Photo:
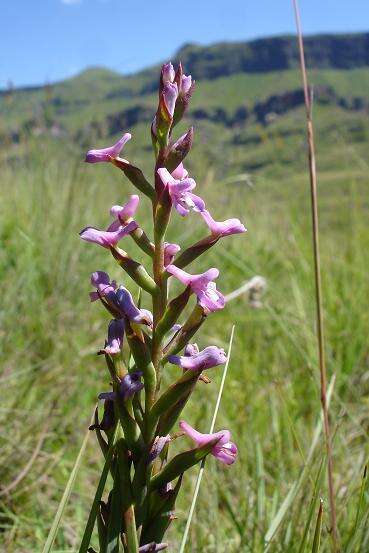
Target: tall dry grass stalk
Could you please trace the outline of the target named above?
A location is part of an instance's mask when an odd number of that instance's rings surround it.
[[[317,178],[315,154],[314,129],[312,118],[312,95],[309,91],[305,61],[304,46],[298,0],[293,0],[297,31],[300,57],[300,62],[303,84],[306,113],[307,130],[308,158],[310,185],[313,240],[314,265],[316,304],[317,333],[320,379],[321,401],[324,423],[324,428],[327,457],[327,464],[329,495],[330,514],[333,550],[335,552],[339,551],[336,514],[334,484],[333,483],[333,462],[332,439],[330,428],[327,398],[327,373],[325,359],[325,347],[321,271],[319,239],[318,205],[317,194]]]

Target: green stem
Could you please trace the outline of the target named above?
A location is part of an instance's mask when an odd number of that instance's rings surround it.
[[[112,247],[111,246],[110,250],[113,256],[117,261],[118,263],[127,273],[142,289],[146,291],[150,294],[154,296],[158,295],[159,291],[157,286],[155,282],[143,266],[143,265],[135,261],[129,257],[125,251]]]
[[[123,512],[124,528],[125,532],[127,553],[138,553],[138,541],[133,500],[132,487],[130,475],[130,468],[129,455],[123,440],[119,440],[117,444],[118,465],[121,495],[123,499]]]

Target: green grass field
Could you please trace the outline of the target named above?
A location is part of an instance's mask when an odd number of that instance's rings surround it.
[[[253,123],[244,130],[244,144],[232,144],[234,133],[210,122],[201,123],[188,166],[215,218],[240,217],[247,225],[248,234],[222,240],[195,268],[220,267],[219,289],[228,294],[254,275],[262,275],[268,282],[261,309],[252,309],[246,295],[230,302],[226,309],[213,315],[200,333],[200,346],[214,343],[227,348],[232,324],[236,325],[230,369],[216,428],[229,427],[241,451],[235,467],[220,467],[213,458],[208,460],[187,550],[193,552],[312,552],[319,498],[324,499],[320,551],[329,551],[330,541],[324,442],[321,430],[319,378],[315,330],[315,312],[308,180],[307,176],[303,110],[297,108],[264,129]],[[104,339],[107,315],[88,299],[90,272],[101,268],[124,283],[127,278],[102,250],[78,240],[78,230],[88,225],[105,226],[110,205],[124,202],[132,187],[115,168],[83,165],[83,149],[65,141],[43,137],[29,138],[9,148],[1,163],[0,214],[1,353],[0,462],[0,549],[9,553],[37,552],[41,551],[94,409],[98,392],[107,388],[105,364],[96,354]],[[369,551],[369,497],[363,474],[368,455],[369,331],[368,298],[369,235],[367,229],[368,209],[367,118],[332,107],[317,107],[315,117],[317,133],[322,262],[328,369],[332,393],[330,410],[334,441],[334,469],[339,533],[343,552]],[[76,551],[103,462],[92,434],[54,546],[55,553]],[[212,383],[196,391],[185,416],[205,432],[209,426],[222,371],[211,370]],[[197,469],[188,474],[169,537],[174,552],[184,529]],[[204,233],[204,225],[195,214],[184,220],[174,216],[169,237],[185,246]],[[138,125],[125,155],[143,166],[148,176],[152,160],[147,152],[150,143],[146,127]],[[137,217],[144,228],[149,216],[149,206],[143,200]],[[244,79],[255,98],[258,94],[258,83]],[[336,80],[344,93],[348,80]],[[270,75],[271,88],[277,86]]]

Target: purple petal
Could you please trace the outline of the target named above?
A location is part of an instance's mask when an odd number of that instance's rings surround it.
[[[198,353],[199,353],[199,348],[197,344],[195,343],[193,344],[187,344],[184,351],[184,355],[187,356],[192,356]]]
[[[212,282],[213,283],[209,283],[206,289],[200,291],[197,295],[198,299],[198,303],[204,308],[205,312],[214,312],[218,310],[223,309],[226,303],[224,295],[216,289],[216,285]]]
[[[188,93],[192,85],[192,77],[191,75],[185,76],[187,75],[182,75],[180,89],[180,94],[182,94],[183,95]]]
[[[162,181],[162,183],[166,186],[170,183],[175,183],[176,181],[166,168],[165,168],[162,167],[157,169],[157,172],[159,176]]]
[[[114,319],[110,321],[108,328],[108,338],[103,351],[108,354],[113,355],[118,354],[121,350],[124,334],[124,324],[123,320],[119,319]]]
[[[210,346],[199,352],[195,352],[189,355],[187,349],[186,355],[178,357],[179,356],[169,356],[168,359],[171,363],[178,365],[185,370],[202,371],[217,366],[226,362],[227,357],[223,349],[214,346]]]
[[[97,271],[91,274],[91,283],[99,292],[90,292],[90,297],[91,301],[99,300],[101,296],[105,296],[110,293],[115,291],[117,286],[115,281],[110,282],[110,276],[105,272],[101,271]]]
[[[131,139],[131,133],[125,133],[113,146],[101,149],[97,149],[89,150],[86,155],[85,161],[89,163],[108,162],[117,157],[123,148],[126,143]]]
[[[147,310],[143,309],[139,309],[135,304],[132,297],[131,293],[124,287],[120,287],[116,293],[116,302],[117,306],[126,316],[129,320],[139,324],[146,324],[151,326],[153,321],[152,314]]]
[[[237,455],[238,451],[237,446],[232,442],[228,441],[220,445],[219,443],[214,446],[212,453],[219,461],[225,464],[229,465],[233,464],[236,460]]]
[[[95,243],[103,247],[108,248],[116,246],[119,241],[125,236],[137,228],[138,224],[134,221],[132,221],[125,226],[121,226],[115,231],[102,231],[93,227],[88,227],[84,229],[80,232],[80,238],[88,242]]]
[[[137,371],[130,373],[126,374],[121,381],[120,386],[120,393],[125,401],[126,400],[144,388],[144,383],[140,380],[143,374],[142,371]]]
[[[164,248],[164,265],[165,267],[170,264],[171,264],[175,256],[180,250],[181,249],[179,245],[174,243],[165,243]]]
[[[101,400],[114,401],[114,400],[116,396],[115,392],[103,392],[98,395],[98,399]]]
[[[163,92],[163,96],[166,107],[171,117],[173,117],[175,108],[176,101],[178,96],[178,88],[176,83],[174,83],[166,82],[165,84],[164,82]]]
[[[202,198],[196,195],[191,193],[187,193],[186,195],[187,203],[192,205],[191,206],[194,211],[200,212],[204,211],[205,207],[205,203],[202,199]]]
[[[175,76],[175,71],[173,67],[172,63],[168,62],[170,63],[165,64],[162,66],[161,75],[163,84],[167,82],[173,83]]]
[[[138,195],[131,195],[127,203],[122,206],[116,205],[111,208],[110,213],[114,218],[119,219],[120,223],[124,223],[135,215],[140,199]]]
[[[183,163],[180,163],[176,169],[173,170],[171,174],[173,178],[177,180],[181,180],[185,179],[188,175],[188,171],[184,168]],[[173,147],[174,148],[175,144]]]
[[[191,281],[193,277],[190,274],[183,270],[171,264],[166,267],[166,271],[173,275],[174,276],[184,284],[187,286],[191,284]]]
[[[230,219],[220,222],[215,221],[207,210],[203,210],[201,214],[203,218],[208,226],[213,236],[226,236],[234,234],[243,233],[247,231],[243,224],[238,219],[234,218]]]

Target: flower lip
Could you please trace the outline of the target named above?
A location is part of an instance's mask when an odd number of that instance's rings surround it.
[[[123,226],[119,226],[117,230],[109,230],[104,231],[97,229],[93,227],[87,227],[80,232],[79,234],[82,239],[88,242],[95,243],[104,247],[108,249],[117,245],[118,242],[125,236],[129,234],[135,230],[138,226],[135,221],[130,221],[127,225]]]
[[[117,158],[126,143],[131,139],[132,135],[129,133],[125,133],[115,144],[109,147],[100,149],[93,149],[88,151],[85,158],[85,162],[89,163],[108,162],[112,159]]]
[[[109,322],[108,328],[108,338],[105,344],[104,350],[103,348],[100,353],[105,353],[111,355],[115,355],[120,353],[123,341],[124,333],[124,323],[122,319],[114,319]]]
[[[171,355],[168,359],[170,362],[179,366],[184,370],[201,371],[226,363],[227,357],[224,350],[215,346],[209,346],[201,351],[196,351],[196,345],[193,345],[192,349],[186,348],[184,356]]]
[[[199,305],[203,308],[205,313],[216,311],[223,308],[225,304],[225,297],[216,288],[216,284],[212,281],[219,276],[219,270],[216,268],[212,268],[201,274],[192,275],[170,263],[166,268],[167,272],[168,272],[180,280],[184,284],[191,287],[192,291],[197,295]]]
[[[180,177],[186,175],[184,178],[180,178],[178,179],[173,177],[166,168],[162,167],[158,168],[157,172],[163,184],[168,187],[168,191],[173,204],[178,213],[183,216],[187,215],[191,209],[200,212],[205,209],[205,203],[200,197],[190,192],[196,187],[196,183],[194,179],[187,177],[188,172],[182,167],[178,166],[174,172]]]
[[[212,442],[215,442],[210,453],[221,462],[228,465],[233,464],[236,460],[238,450],[236,444],[230,441],[232,436],[228,430],[224,430],[210,434],[202,434],[189,425],[185,420],[181,420],[179,424],[180,428],[196,443],[197,447],[202,447]]]
[[[220,237],[225,236],[242,233],[246,232],[247,230],[243,224],[241,223],[239,219],[233,218],[223,221],[215,221],[207,210],[203,210],[200,214],[208,226],[211,232],[212,236]]]

